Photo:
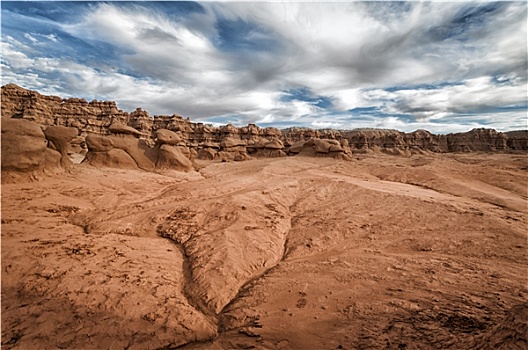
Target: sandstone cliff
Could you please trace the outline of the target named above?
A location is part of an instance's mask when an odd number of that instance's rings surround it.
[[[79,131],[79,136],[71,140],[70,148],[77,152],[87,153],[86,139],[88,135],[100,135],[112,138],[119,130],[112,130],[113,125],[128,127],[128,138],[136,138],[142,140],[142,147],[148,149],[156,146],[160,148],[157,131],[166,130],[176,133],[180,140],[178,147],[193,153],[198,159],[223,160],[245,160],[254,157],[279,157],[289,155],[298,155],[327,156],[347,159],[353,153],[385,152],[390,154],[407,156],[415,153],[432,152],[461,152],[524,151],[528,150],[528,131],[518,131],[503,133],[490,129],[474,129],[468,132],[443,135],[436,135],[422,129],[407,133],[394,130],[372,129],[360,129],[348,131],[327,129],[323,130],[315,130],[307,128],[289,128],[282,131],[276,128],[261,128],[253,124],[242,127],[236,127],[230,124],[218,127],[192,122],[187,118],[174,114],[172,116],[158,115],[151,116],[148,112],[139,108],[130,113],[120,110],[114,101],[87,101],[81,98],[63,98],[55,96],[46,96],[34,91],[28,90],[13,84],[2,86],[2,117],[30,120],[40,125],[43,129],[49,126],[73,127]],[[93,160],[93,152],[87,156]],[[120,153],[116,148],[112,153]]]

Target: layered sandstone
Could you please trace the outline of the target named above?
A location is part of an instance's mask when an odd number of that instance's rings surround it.
[[[116,102],[110,101],[98,101],[96,100],[89,102],[82,98],[63,98],[56,96],[46,96],[34,91],[27,90],[13,84],[9,84],[2,87],[2,116],[13,118],[21,118],[30,120],[44,126],[54,125],[58,126],[75,127],[84,133],[88,132],[92,132],[104,134],[108,133],[107,128],[115,121],[120,121],[125,124],[129,123],[130,117],[127,113],[117,108]]]
[[[508,148],[514,150],[527,150],[528,148],[528,130],[517,130],[519,131],[514,131],[506,132],[507,139],[506,143]]]
[[[274,128],[261,128],[254,124],[250,124],[244,127],[236,127],[230,124],[218,127],[201,123],[195,123],[179,115],[150,115],[148,111],[138,108],[130,113],[120,110],[114,101],[87,101],[81,98],[63,98],[55,96],[46,96],[34,91],[27,90],[13,84],[2,86],[2,117],[30,120],[40,125],[43,130],[48,126],[76,127],[79,135],[70,141],[70,151],[87,152],[87,138],[90,134],[92,144],[98,135],[112,138],[116,134],[128,134],[127,139],[135,138],[144,141],[141,145],[145,150],[156,147],[160,148],[157,140],[158,130],[167,130],[178,134],[180,151],[184,153],[191,153],[199,159],[218,160],[242,160],[265,157],[279,157],[298,154],[337,157],[346,159],[353,153],[383,152],[389,154],[406,156],[423,153],[467,152],[524,151],[528,150],[528,131],[518,131],[503,133],[490,129],[474,129],[468,132],[443,135],[436,135],[424,130],[406,133],[395,130],[375,129],[335,130],[330,129],[316,130],[305,128],[292,128],[281,130]],[[117,158],[113,157],[100,161],[101,164],[122,163],[124,158],[117,162]],[[97,163],[91,153],[89,163]],[[327,143],[334,144],[332,151]],[[114,149],[111,153],[123,153]],[[129,158],[126,164],[132,164]],[[166,155],[166,146],[163,151]]]

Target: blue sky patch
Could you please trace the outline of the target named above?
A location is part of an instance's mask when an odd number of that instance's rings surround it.
[[[441,26],[431,28],[428,33],[437,40],[446,40],[450,39],[462,41],[467,41],[471,39],[469,35],[472,31],[479,30],[486,30],[486,23],[491,17],[499,15],[499,12],[505,7],[499,2],[491,2],[476,5],[474,4],[468,4],[460,9],[452,19],[445,24]]]
[[[263,28],[253,23],[245,21],[240,19],[236,20],[231,20],[219,19],[216,24],[216,26],[218,33],[218,37],[214,42],[217,47],[223,51],[232,52],[244,51],[249,52],[268,51],[272,51],[276,50],[277,44],[269,32]]]
[[[28,18],[34,21],[47,21],[65,23],[74,23],[92,6],[97,2],[51,1],[2,1],[2,12],[11,12]]]
[[[437,90],[446,87],[461,85],[464,84],[461,82],[438,82],[436,83],[409,85],[393,86],[382,89],[389,92],[403,91],[408,90]]]
[[[387,113],[384,107],[362,107],[356,108],[349,110],[351,116],[356,117],[354,118],[361,117],[369,116],[376,117],[391,117],[396,118],[405,122],[412,122],[417,119],[410,114],[400,113]]]
[[[296,101],[301,101],[308,102],[313,105],[320,108],[325,109],[332,107],[332,100],[328,97],[318,95],[314,95],[312,91],[306,87],[302,88],[290,89],[285,91],[283,96],[281,97],[281,101],[285,102]]]

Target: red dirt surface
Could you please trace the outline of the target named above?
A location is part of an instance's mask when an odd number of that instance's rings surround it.
[[[169,349],[179,347],[190,349],[252,348],[261,349],[399,349],[526,348],[527,294],[528,156],[520,154],[471,154],[422,155],[405,158],[378,154],[362,155],[349,162],[323,158],[294,157],[229,163],[201,162],[199,172],[159,175],[143,171],[95,168],[81,164],[63,175],[38,181],[2,185],[2,349],[66,348],[71,349]]]

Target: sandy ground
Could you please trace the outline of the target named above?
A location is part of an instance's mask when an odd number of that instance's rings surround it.
[[[141,171],[93,168],[83,165],[64,175],[35,182],[2,185],[2,349],[96,348],[113,349],[213,349],[236,348],[279,349],[469,349],[502,320],[511,307],[528,301],[527,241],[528,156],[524,155],[490,154],[447,154],[404,158],[380,155],[362,155],[349,162],[323,158],[296,157],[229,163],[200,163],[199,173],[159,175]]]

